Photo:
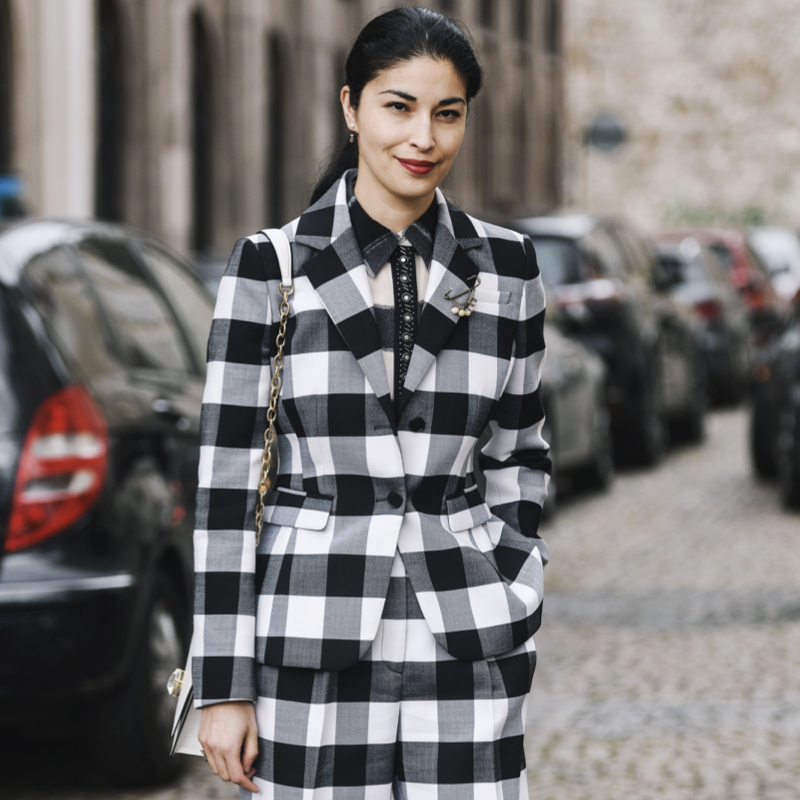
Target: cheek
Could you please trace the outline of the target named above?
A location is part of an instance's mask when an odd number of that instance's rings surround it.
[[[450,158],[454,157],[457,153],[463,141],[465,132],[463,128],[459,129],[446,131],[440,143],[440,145]]]

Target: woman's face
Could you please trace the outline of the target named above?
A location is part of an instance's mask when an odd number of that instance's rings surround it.
[[[381,72],[364,87],[358,109],[351,107],[349,88],[343,87],[341,98],[346,120],[350,129],[358,134],[359,160],[358,186],[360,192],[378,193],[383,201],[395,206],[416,205],[421,200],[432,196],[436,188],[447,175],[464,137],[467,112],[465,83],[449,61],[418,57]]]

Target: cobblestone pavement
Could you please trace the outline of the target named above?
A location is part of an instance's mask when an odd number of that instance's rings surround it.
[[[773,489],[752,479],[746,451],[746,412],[739,410],[712,413],[705,445],[674,451],[659,469],[621,474],[611,492],[566,501],[545,533],[553,556],[547,570],[544,626],[537,639],[540,658],[530,702],[527,746],[531,800],[799,800],[800,788],[800,517],[782,512]],[[194,758],[181,784],[156,791],[116,792],[101,782],[78,741],[31,752],[30,748],[0,748],[0,796],[6,800],[223,800],[239,797],[236,791],[210,775],[205,764]]]
[[[773,488],[755,483],[748,466],[745,411],[723,411],[711,415],[706,445],[675,452],[658,470],[621,475],[611,493],[583,499],[563,508],[545,534],[553,556],[546,575],[544,626],[538,638],[539,664],[530,701],[527,751],[532,800],[756,800],[798,800],[800,790],[800,517],[782,511]]]

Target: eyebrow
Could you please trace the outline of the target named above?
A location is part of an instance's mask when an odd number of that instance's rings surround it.
[[[407,93],[397,90],[385,90],[379,93],[382,94],[391,93],[411,102],[416,102],[417,98]],[[463,98],[457,96],[442,100],[437,104],[438,106],[451,105],[457,103],[467,104]]]

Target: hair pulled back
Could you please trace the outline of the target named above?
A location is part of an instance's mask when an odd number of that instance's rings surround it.
[[[436,11],[420,7],[398,7],[373,18],[360,32],[348,56],[345,66],[345,84],[350,88],[350,103],[357,110],[364,87],[383,71],[418,57],[424,57],[450,62],[465,83],[467,104],[479,91],[483,82],[483,71],[468,33],[452,20]],[[347,170],[358,166],[358,143],[348,141],[334,156],[313,190],[310,203],[316,202]]]

